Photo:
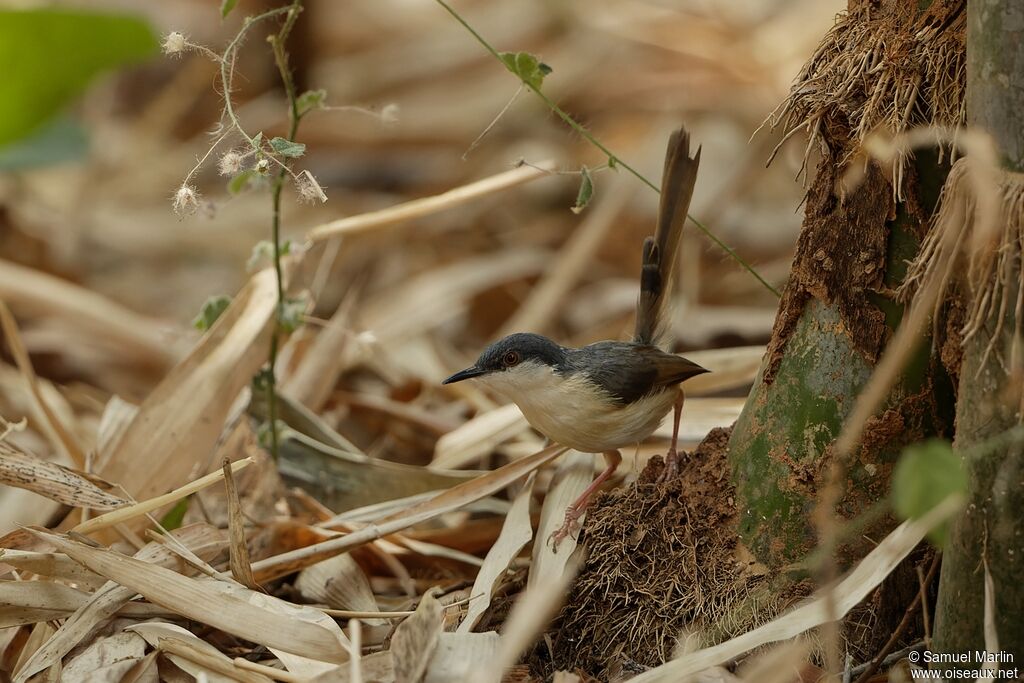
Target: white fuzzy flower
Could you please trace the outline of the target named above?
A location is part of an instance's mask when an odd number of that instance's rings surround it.
[[[254,166],[253,170],[258,174],[262,175],[266,175],[269,171],[270,165],[270,161],[267,159],[260,159]]]
[[[241,171],[244,158],[242,154],[235,150],[229,150],[220,157],[218,164],[219,173],[224,176],[233,176],[237,174]]]
[[[164,54],[171,55],[180,54],[186,49],[187,43],[185,36],[181,32],[174,31],[167,34],[163,40],[162,47]]]
[[[192,214],[198,209],[200,196],[194,187],[184,183],[175,193],[173,199],[173,207],[175,212],[180,216],[184,216]]]

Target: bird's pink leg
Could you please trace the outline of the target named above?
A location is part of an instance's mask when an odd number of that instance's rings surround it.
[[[681,388],[674,404],[674,417],[672,437],[670,447],[665,456],[665,468],[659,481],[667,481],[675,478],[679,472],[679,459],[677,450],[678,436],[681,418],[681,413],[685,398]]]
[[[590,499],[603,483],[607,481],[616,471],[622,460],[621,454],[616,449],[602,453],[606,463],[605,468],[573,503],[567,508],[563,525],[552,534],[550,539],[556,550],[558,544],[577,527],[579,518],[583,515],[590,503]]]

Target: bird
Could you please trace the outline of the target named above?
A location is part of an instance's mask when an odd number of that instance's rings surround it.
[[[655,234],[643,241],[641,275],[634,333],[631,341],[601,341],[579,348],[565,347],[542,335],[529,332],[516,332],[487,345],[474,364],[444,379],[443,385],[474,379],[518,406],[529,424],[553,443],[583,452],[603,454],[606,467],[567,509],[563,525],[550,537],[555,546],[576,527],[595,492],[614,474],[622,459],[619,449],[638,444],[652,434],[670,410],[674,411],[673,432],[663,477],[674,477],[678,471],[677,441],[683,401],[682,382],[709,371],[696,363],[663,349],[667,294],[671,291],[679,241],[692,197],[700,158],[700,147],[691,157],[689,133],[682,127],[671,134],[666,153]]]

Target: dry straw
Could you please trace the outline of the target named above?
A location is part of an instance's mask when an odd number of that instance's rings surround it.
[[[870,3],[859,3],[839,18],[799,74],[788,98],[774,111],[767,121],[773,128],[782,124],[787,131],[772,157],[786,140],[803,129],[808,137],[802,169],[806,173],[807,159],[816,145],[847,163],[874,130],[882,129],[898,134],[922,125],[956,127],[965,122],[965,73],[966,67],[964,3],[939,1],[915,17],[901,17],[895,11],[881,12]],[[897,198],[901,200],[907,155],[901,153],[893,167],[892,183]],[[955,146],[940,144],[940,156],[947,152],[955,159]],[[843,149],[829,149],[837,141],[842,141]]]

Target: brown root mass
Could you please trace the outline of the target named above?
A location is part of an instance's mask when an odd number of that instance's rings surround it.
[[[1024,248],[1024,175],[987,167],[980,161],[972,164],[970,159],[962,159],[953,166],[943,190],[933,223],[899,293],[903,299],[910,300],[933,279],[940,289],[935,319],[942,320],[938,307],[946,300],[945,293],[950,287],[962,289],[968,304],[958,295],[949,306],[946,336],[954,348],[942,348],[943,363],[958,375],[962,351],[955,348],[963,346],[991,320],[998,320],[993,340],[997,338],[1008,308],[1021,312],[1024,307],[1019,266]],[[1016,320],[1016,339],[1024,336],[1024,323],[1019,315]],[[1022,353],[1019,342],[1014,344],[1011,355],[1018,359]],[[997,351],[993,342],[986,347],[985,356]],[[1015,359],[999,358],[1005,367]]]
[[[769,119],[772,126],[784,125],[787,139],[801,129],[808,131],[807,156],[816,146],[821,148],[825,156],[837,159],[842,167],[860,148],[867,136],[880,128],[894,135],[918,126],[955,127],[965,122],[966,16],[964,0],[937,0],[921,11],[917,2],[898,1],[879,3],[869,0],[851,2],[849,11],[842,14],[798,76],[789,96]],[[893,168],[892,184],[901,199],[907,154],[902,154]]]
[[[730,429],[714,429],[693,453],[682,455],[681,473],[674,481],[656,482],[664,467],[659,458],[653,459],[635,485],[604,494],[591,508],[584,529],[588,558],[560,616],[561,625],[554,642],[554,668],[564,670],[581,670],[606,680],[662,663],[671,656],[681,630],[710,631],[708,639],[717,640],[740,632],[758,620],[750,609],[735,615],[730,610],[763,581],[750,559],[738,551],[734,523],[737,512],[725,457]]]

